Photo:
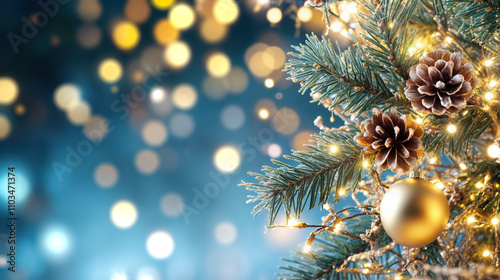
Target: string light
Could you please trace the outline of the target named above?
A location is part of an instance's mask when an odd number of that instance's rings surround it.
[[[463,162],[459,164],[460,169],[465,170],[467,169],[467,167]]]
[[[421,124],[423,121],[423,119],[419,117],[416,117],[418,118],[414,121],[417,122],[419,124]]]
[[[389,25],[389,29],[390,27],[392,29],[394,26],[395,25],[391,22]]]
[[[260,109],[258,113],[259,117],[260,118],[266,120],[264,119],[268,119],[269,115],[269,111],[266,109]]]
[[[331,25],[331,27],[332,31],[337,32],[341,31],[343,26],[341,22],[337,21],[335,23],[334,21]]]
[[[492,219],[491,222],[493,225],[497,225],[499,223],[499,219],[495,217],[495,218]]]
[[[476,182],[476,187],[480,189],[481,188],[484,186],[483,183],[479,182],[477,184]]]
[[[370,269],[365,269],[367,268],[363,269],[363,273],[366,274],[368,274],[369,270]]]
[[[403,277],[399,274],[395,276],[395,280],[401,280],[402,278]]]
[[[490,60],[485,61],[485,66],[489,67],[490,66],[493,64],[493,60],[490,59]]]
[[[443,189],[444,188],[444,184],[441,182],[439,182],[435,184],[439,189]]]
[[[267,88],[271,88],[274,87],[274,82],[271,78],[267,78],[269,79],[266,79],[264,83]]]
[[[500,147],[498,145],[494,144],[493,144],[489,146],[487,151],[489,156],[492,158],[498,158],[500,155]]]
[[[451,124],[447,126],[447,131],[451,133],[455,133],[457,129],[455,125]]]
[[[476,221],[474,217],[472,216],[470,216],[467,220],[468,223],[470,224],[475,222]]]
[[[288,226],[292,226],[291,227],[295,226],[299,223],[298,219],[294,218],[292,218],[288,220]]]
[[[430,164],[435,164],[437,162],[437,158],[435,157],[434,157],[430,159]]]
[[[493,99],[494,95],[492,92],[487,92],[485,95],[485,99],[488,100],[489,100]]]
[[[332,145],[330,148],[330,150],[332,153],[336,153],[338,151],[338,147],[336,145]]]
[[[341,196],[345,195],[345,190],[341,189],[339,191],[339,195]]]
[[[369,162],[365,160],[364,162],[363,160],[363,166],[365,169],[368,168],[369,164]]]
[[[305,246],[304,244],[303,251],[305,253],[306,253],[310,252],[311,248],[311,245],[307,244]]]
[[[497,81],[493,80],[491,81],[490,82],[489,86],[491,87],[495,87],[497,85]]]
[[[449,37],[446,37],[445,39],[447,43],[451,43],[452,41],[453,40]]]
[[[323,205],[323,209],[326,210],[330,210],[330,204],[326,203]]]
[[[491,255],[490,251],[489,250],[485,250],[483,253],[483,257],[487,257]]]

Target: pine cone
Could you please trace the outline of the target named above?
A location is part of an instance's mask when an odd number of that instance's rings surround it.
[[[419,58],[420,64],[413,66],[409,71],[410,78],[407,82],[406,96],[411,102],[413,109],[419,112],[425,112],[439,115],[446,114],[450,115],[456,113],[466,106],[466,102],[473,94],[473,90],[478,85],[478,80],[474,74],[474,69],[472,65],[462,58],[461,54],[456,52],[452,54],[450,52],[441,50],[435,50]]]
[[[389,114],[384,113],[378,109],[374,109],[372,120],[364,120],[361,124],[361,132],[353,138],[358,144],[368,146],[363,149],[367,154],[376,153],[375,165],[379,166],[384,169],[390,168],[393,172],[398,171],[407,172],[411,167],[417,163],[417,159],[423,155],[423,147],[421,139],[423,135],[423,129],[408,115],[399,116],[396,110],[392,108]]]

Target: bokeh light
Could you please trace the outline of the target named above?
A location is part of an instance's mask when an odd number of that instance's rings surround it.
[[[102,7],[99,1],[100,0],[79,0],[77,8],[77,12],[80,18],[86,21],[94,21],[98,19],[101,16],[102,12]]]
[[[50,225],[45,228],[41,234],[40,244],[44,252],[49,259],[56,260],[61,260],[69,254],[71,250],[71,238],[68,232],[64,227],[57,225]]]
[[[243,110],[240,106],[234,105],[229,105],[222,110],[220,117],[222,123],[225,128],[229,130],[236,130],[240,128],[244,123],[245,119],[245,115]]]
[[[71,104],[66,111],[68,120],[73,124],[76,125],[82,125],[89,121],[92,115],[92,112],[90,106],[87,102],[81,100],[77,102],[72,102]]]
[[[118,81],[122,76],[123,71],[120,63],[117,59],[109,58],[104,60],[99,64],[98,71],[99,76],[104,82],[109,83],[114,83]]]
[[[180,33],[176,27],[171,23],[169,19],[163,19],[156,22],[156,23],[153,30],[153,34],[155,39],[158,44],[162,45],[166,45],[170,43],[174,42],[179,38],[180,34]]]
[[[171,118],[169,122],[169,126],[172,133],[175,137],[182,139],[188,138],[194,132],[195,126],[193,118],[189,115],[184,113],[175,113]]]
[[[275,113],[273,118],[272,123],[274,129],[278,132],[285,135],[289,135],[294,133],[298,129],[300,122],[299,115],[292,109],[288,108],[284,108]]]
[[[136,280],[159,280],[161,279],[161,275],[159,271],[156,268],[152,266],[146,266],[148,267],[143,267],[141,268],[137,271]]]
[[[170,234],[164,231],[156,231],[151,233],[147,239],[146,246],[148,252],[153,258],[158,259],[164,259],[170,256],[174,249],[174,241]]]
[[[275,24],[281,21],[282,17],[282,13],[280,9],[277,7],[273,7],[267,11],[266,18],[267,16],[268,21],[274,24]]]
[[[113,42],[119,49],[127,51],[132,49],[136,47],[139,42],[140,38],[140,33],[139,29],[133,22],[127,21],[118,22],[113,28],[112,35]]]
[[[272,158],[277,158],[281,156],[282,154],[282,149],[280,145],[275,143],[273,143],[267,146],[267,154]]]
[[[271,116],[275,114],[276,110],[277,109],[275,104],[272,100],[268,99],[262,99],[255,105],[254,110],[256,114],[260,119],[265,120],[269,119]]]
[[[241,161],[240,154],[237,148],[230,146],[222,146],[215,152],[214,159],[214,164],[218,170],[224,173],[230,173],[236,170],[239,166]]]
[[[84,133],[86,137],[92,140],[96,140],[101,141],[106,136],[108,132],[108,128],[110,125],[108,121],[100,116],[96,115],[93,115],[85,124],[84,129]]]
[[[232,223],[228,222],[222,222],[218,224],[217,225],[214,231],[214,236],[216,240],[219,244],[226,245],[228,245],[233,244],[237,237],[237,230],[235,226]]]
[[[183,200],[181,196],[175,193],[168,193],[161,198],[160,207],[163,214],[169,217],[175,217],[179,216],[182,212],[184,208],[184,204]]]
[[[140,24],[145,22],[149,17],[151,13],[151,8],[148,2],[148,0],[127,0],[127,2],[124,8],[124,13],[126,18],[131,21]]]
[[[102,35],[101,31],[98,26],[91,24],[87,24],[89,25],[84,25],[79,28],[78,29],[76,33],[76,37],[79,44],[83,47],[89,49],[96,47],[101,41],[102,37]]]
[[[228,30],[227,26],[219,22],[212,18],[207,18],[202,21],[202,22],[199,27],[199,32],[201,36],[206,42],[211,43],[216,43],[221,41],[226,37]]]
[[[81,94],[79,88],[72,84],[63,84],[56,88],[54,95],[54,101],[57,107],[60,109],[65,111],[69,109],[69,108],[72,104],[80,102]]]
[[[5,115],[1,114],[0,115],[0,140],[6,139],[10,134],[11,132],[11,125],[10,121]]]
[[[169,66],[174,69],[178,69],[183,68],[188,64],[191,58],[191,51],[189,47],[185,42],[181,41],[177,41],[167,45],[164,52],[164,57],[165,63]]]
[[[122,229],[127,229],[133,226],[137,220],[138,214],[137,210],[134,204],[127,200],[120,200],[114,204],[111,208],[110,213],[110,217],[112,222],[117,228]]]
[[[174,89],[172,93],[172,101],[175,106],[176,107],[183,110],[187,110],[193,108],[195,105],[198,99],[197,93],[195,88],[188,84],[181,84],[174,88]]]
[[[188,29],[194,24],[195,20],[195,13],[192,7],[189,5],[185,3],[180,3],[172,7],[170,11],[169,16],[170,21],[174,27],[180,30],[184,30]]]
[[[15,80],[9,77],[0,77],[0,105],[9,105],[11,104],[17,99],[19,91],[19,88]]]
[[[303,6],[299,8],[297,12],[297,16],[301,22],[307,22],[311,20],[313,16],[312,10],[311,10],[312,8],[305,6]]]
[[[296,150],[310,150],[310,148],[303,145],[308,144],[312,144],[313,137],[311,135],[314,133],[310,131],[302,131],[298,133],[297,133],[293,139],[292,144],[293,149]]]
[[[158,168],[160,163],[160,159],[158,155],[153,151],[144,149],[139,152],[136,156],[134,161],[135,165],[135,166],[140,173],[146,174],[150,174],[155,172]]]
[[[248,87],[249,81],[248,75],[244,69],[240,67],[233,67],[228,75],[224,78],[223,83],[224,86],[227,91],[234,94],[238,94],[241,93]]]
[[[164,124],[160,121],[156,120],[150,120],[143,126],[142,131],[142,137],[145,142],[149,145],[155,147],[163,145],[167,139],[168,135],[168,133],[167,129]]]
[[[160,103],[164,101],[167,97],[167,95],[165,89],[160,87],[156,87],[151,90],[150,97],[151,101],[155,103]]]
[[[215,0],[215,2],[213,8],[213,15],[214,17],[219,23],[228,25],[234,23],[237,19],[239,15],[239,8],[237,3],[233,0]]]
[[[220,52],[216,52],[212,54],[207,58],[206,66],[208,73],[212,76],[217,78],[221,78],[229,74],[229,73],[231,69],[231,62],[229,58],[226,54]]]
[[[108,188],[112,187],[117,183],[119,175],[118,171],[115,166],[109,163],[103,163],[98,166],[97,167],[94,172],[94,179],[99,186],[103,188]]]
[[[165,10],[172,6],[175,2],[175,0],[151,0],[151,4],[154,5],[152,6],[159,10]]]

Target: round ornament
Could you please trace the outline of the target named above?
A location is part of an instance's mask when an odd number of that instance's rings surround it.
[[[449,216],[449,207],[447,199],[441,190],[431,182],[421,178],[408,178],[399,181],[392,185],[386,193],[380,205],[380,215],[382,224],[387,234],[396,242],[401,245],[409,247],[422,247],[434,241],[443,231],[447,223]]]

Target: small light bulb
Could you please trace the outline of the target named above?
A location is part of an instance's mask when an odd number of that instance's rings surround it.
[[[402,278],[403,277],[399,274],[395,276],[395,280],[401,280]]]
[[[451,43],[452,41],[453,40],[449,37],[446,37],[445,39],[447,43]]]
[[[341,22],[337,21],[333,23],[332,23],[331,27],[332,31],[337,32],[341,31],[343,26]]]
[[[490,100],[494,98],[494,94],[491,92],[487,92],[485,95],[485,99],[488,100]]]
[[[437,162],[437,158],[435,157],[434,157],[430,159],[430,164],[435,164]]]
[[[370,270],[365,268],[363,271],[364,274],[368,274],[369,271]]]
[[[390,27],[392,29],[394,26],[395,25],[391,22],[389,25],[389,29]]]
[[[345,191],[342,189],[339,190],[339,195],[341,196],[345,195]]]
[[[436,182],[436,186],[440,189],[443,189],[444,188],[444,184],[442,182],[438,182],[437,184]]]
[[[495,217],[495,218],[492,219],[491,222],[493,225],[497,225],[499,223],[499,219]]]
[[[269,79],[266,79],[264,83],[267,88],[271,88],[274,87],[274,82],[271,78],[267,78]]]
[[[421,124],[423,121],[423,119],[419,117],[416,117],[418,118],[414,121],[417,122],[419,124]]]
[[[288,220],[288,226],[292,226],[292,227],[298,224],[299,222],[296,218],[292,218]]]
[[[478,188],[482,188],[484,186],[483,183],[479,182],[477,183],[476,184],[477,189]]]
[[[459,164],[460,169],[465,170],[467,169],[466,163],[465,165],[463,162]]]
[[[500,155],[500,147],[495,144],[493,144],[489,146],[487,151],[489,156],[492,158],[498,158]]]
[[[259,116],[259,118],[264,119],[264,120],[268,118],[269,116],[269,111],[266,109],[260,109],[258,114]]]
[[[409,50],[410,55],[414,54],[416,52],[416,48],[415,47],[411,47]]]
[[[336,145],[332,145],[330,148],[330,150],[333,154],[334,153],[338,151],[338,147]]]
[[[337,224],[336,224],[334,228],[334,232],[337,233],[339,232],[341,228],[341,224],[339,223]]]
[[[493,80],[491,81],[490,82],[489,86],[491,87],[495,87],[497,85],[497,81]]]
[[[489,254],[491,254],[489,250],[485,250],[483,253],[483,257],[487,257],[491,255]]]
[[[345,37],[347,37],[349,33],[346,29],[342,29],[341,31],[341,35]]]
[[[490,60],[485,61],[485,66],[489,67],[490,66],[493,64],[493,60],[490,59]]]
[[[418,48],[422,48],[423,46],[423,45],[420,41],[416,43],[416,47]]]
[[[451,124],[447,126],[447,131],[451,133],[455,133],[457,129],[457,127],[455,125]]]
[[[323,206],[323,209],[326,210],[330,210],[330,205],[327,203],[326,202]]]
[[[470,216],[467,220],[468,223],[470,224],[475,222],[476,221],[474,217],[472,216]]]
[[[305,246],[304,244],[303,251],[305,253],[306,253],[310,252],[311,248],[311,245],[307,244]]]
[[[369,162],[365,160],[364,162],[363,160],[363,166],[364,168],[368,168],[369,166]]]

